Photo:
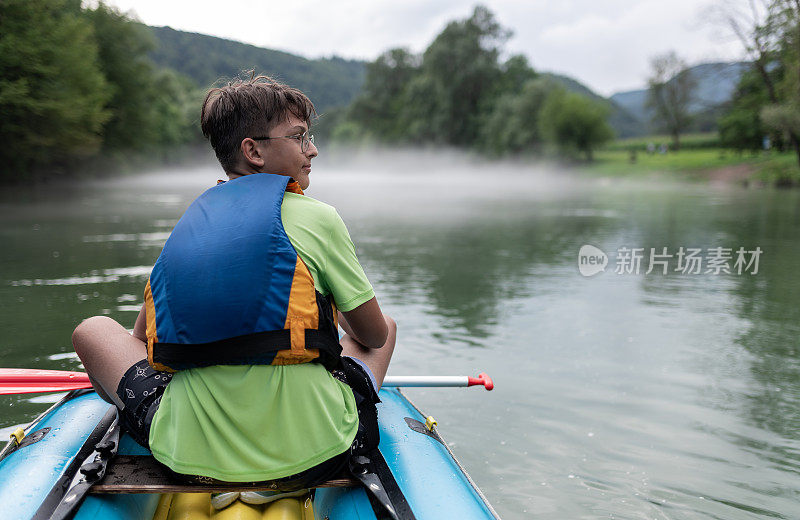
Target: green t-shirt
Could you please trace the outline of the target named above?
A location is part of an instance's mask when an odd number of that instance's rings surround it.
[[[348,449],[356,434],[359,419],[351,388],[336,379],[319,363],[286,366],[214,366],[177,372],[167,387],[153,420],[149,438],[150,447],[155,458],[177,472],[236,482],[268,480],[292,475],[312,467]],[[289,239],[313,276],[317,290],[333,299],[341,311],[350,311],[374,297],[374,292],[356,257],[355,250],[344,223],[333,207],[303,195],[286,193],[282,206],[282,220]]]

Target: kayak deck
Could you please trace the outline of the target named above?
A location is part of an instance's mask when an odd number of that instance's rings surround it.
[[[435,428],[425,428],[425,416],[397,389],[381,389],[378,410],[381,440],[380,451],[418,520],[448,518],[492,519],[499,518],[455,458]],[[376,515],[363,486],[318,488],[314,493],[313,506],[310,497],[286,498],[262,506],[252,506],[238,501],[221,511],[214,511],[210,504],[210,488],[201,486],[189,489],[185,485],[174,490],[205,492],[201,493],[155,493],[156,489],[142,489],[134,493],[88,495],[75,515],[75,520],[178,520],[208,519],[221,520],[248,519],[323,520],[375,519]],[[92,392],[65,401],[39,419],[27,434],[50,427],[42,440],[19,449],[0,461],[0,505],[6,518],[31,518],[109,406]],[[123,461],[150,455],[125,434],[120,441],[118,457]],[[163,486],[158,492],[171,491]]]
[[[145,493],[209,493],[242,490],[245,485],[230,483],[206,484],[184,482],[171,475],[149,455],[119,455],[110,462],[105,475],[101,481],[91,487],[92,494]],[[343,474],[340,478],[331,480],[316,487],[349,487],[360,485],[357,481]],[[274,486],[267,482],[246,485],[246,489],[250,491],[268,491],[273,490]]]

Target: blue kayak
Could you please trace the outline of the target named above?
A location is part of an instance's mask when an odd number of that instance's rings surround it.
[[[405,498],[417,519],[494,519],[499,518],[444,442],[435,427],[425,426],[426,418],[398,389],[381,389],[378,410],[381,440],[380,451]],[[0,460],[0,510],[4,519],[31,519],[46,500],[52,500],[52,489],[66,480],[66,475],[90,437],[109,412],[110,406],[93,392],[70,394],[33,422],[26,430],[26,442]],[[258,506],[237,502],[218,512],[211,507],[209,493],[116,494],[88,494],[75,513],[75,520],[208,519],[226,520],[243,519],[349,520],[354,519],[371,520],[377,518],[373,505],[362,486],[318,488],[313,495],[288,498]],[[124,434],[119,443],[118,456],[148,454],[129,437]]]

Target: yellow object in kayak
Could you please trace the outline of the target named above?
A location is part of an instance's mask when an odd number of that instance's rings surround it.
[[[267,504],[259,505],[246,504],[238,500],[222,510],[215,510],[211,505],[211,495],[207,493],[176,493],[162,495],[155,513],[153,520],[314,520],[313,508],[310,495],[294,498],[281,499]]]

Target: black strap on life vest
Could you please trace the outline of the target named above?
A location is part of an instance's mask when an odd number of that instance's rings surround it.
[[[243,335],[207,343],[193,344],[157,343],[158,347],[154,349],[153,360],[176,370],[221,365],[250,365],[269,364],[278,351],[291,349],[290,330],[282,329]],[[342,352],[338,342],[318,329],[305,329],[306,349],[319,349],[320,355],[318,361],[330,370],[338,366],[338,356],[332,353]],[[187,361],[187,347],[191,347],[191,362]]]
[[[48,494],[39,508],[33,516],[31,520],[64,520],[72,518],[90,487],[104,477],[108,462],[117,452],[119,443],[120,431],[118,412],[116,407],[111,406],[95,428],[90,434],[77,454]]]
[[[291,349],[290,329],[280,329],[271,331],[257,332],[211,342],[190,344],[157,342],[153,350],[153,361],[162,364],[175,370],[221,365],[249,365],[270,364],[278,351]],[[339,367],[342,348],[339,343],[338,331],[333,318],[333,310],[327,298],[315,290],[319,319],[319,329],[305,329],[305,348],[310,349],[319,349],[320,357],[315,361],[324,365],[329,371]]]

